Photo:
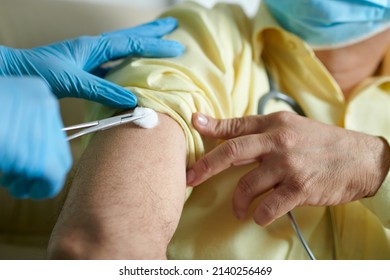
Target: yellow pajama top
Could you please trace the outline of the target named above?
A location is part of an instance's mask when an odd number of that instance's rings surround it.
[[[220,4],[209,10],[191,2],[177,6],[163,15],[178,18],[180,27],[166,38],[181,41],[186,47],[186,52],[182,57],[166,59],[140,59],[126,62],[107,78],[129,89],[137,94],[140,106],[148,107],[169,115],[182,126],[187,142],[188,167],[206,152],[216,146],[217,142],[202,138],[191,125],[191,114],[198,111],[219,118],[229,118],[257,114],[258,99],[268,91],[268,81],[263,67],[266,63],[280,89],[296,99],[310,118],[326,123],[390,139],[390,79],[387,75],[390,71],[390,51],[382,66],[382,76],[364,81],[347,103],[338,85],[314,54],[310,47],[297,37],[281,29],[263,4],[254,20],[248,18],[238,6]],[[245,221],[236,220],[232,213],[232,193],[239,179],[254,166],[233,167],[193,189],[186,202],[180,223],[168,249],[168,257],[174,259],[307,259],[307,255],[292,228],[286,216],[281,218],[265,228],[256,225],[249,214]],[[302,232],[317,259],[390,259],[390,244],[387,230],[390,226],[390,174],[374,197],[335,207],[303,207],[293,210]],[[108,117],[115,113],[115,109],[96,105],[94,118]],[[275,101],[267,107],[268,112],[287,109]]]

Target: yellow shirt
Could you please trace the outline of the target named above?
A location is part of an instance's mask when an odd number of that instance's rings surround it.
[[[142,59],[127,62],[111,74],[108,79],[130,89],[138,95],[140,105],[168,114],[181,125],[187,139],[188,167],[204,154],[219,143],[202,138],[191,126],[191,114],[198,111],[218,118],[229,118],[257,114],[258,99],[269,90],[264,66],[265,62],[281,90],[295,98],[310,118],[326,123],[385,137],[389,142],[390,136],[390,78],[380,77],[365,81],[349,102],[345,101],[339,86],[307,45],[297,37],[281,29],[263,4],[254,20],[249,19],[238,6],[220,4],[209,10],[191,2],[174,8],[163,15],[176,17],[180,23],[178,30],[167,37],[182,42],[186,47],[186,52],[182,57],[169,59]],[[175,259],[307,259],[307,255],[292,228],[286,216],[281,218],[265,228],[256,225],[250,216],[244,221],[237,220],[232,214],[231,200],[233,191],[239,179],[254,166],[230,168],[194,189],[187,199],[179,226],[169,246],[168,257]],[[390,227],[390,174],[375,197],[335,207],[302,207],[294,210],[297,221],[315,256],[320,259],[390,259],[390,241],[385,227]],[[97,105],[94,117],[106,117],[115,113],[114,109]],[[287,109],[275,101],[266,108],[268,112]]]

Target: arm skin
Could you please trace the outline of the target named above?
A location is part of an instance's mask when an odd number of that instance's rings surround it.
[[[233,197],[233,207],[237,217],[241,219],[245,217],[250,205],[255,198],[265,194],[258,204],[254,213],[254,220],[264,227],[296,207],[305,205],[316,206],[338,205],[374,195],[380,187],[389,171],[390,165],[390,148],[388,143],[382,138],[352,131],[324,124],[287,112],[281,112],[263,116],[253,116],[235,119],[217,120],[198,113],[193,116],[193,123],[197,130],[203,135],[214,138],[227,139],[224,143],[218,146],[198,161],[187,173],[187,181],[189,185],[195,186],[233,165],[237,166],[254,162],[259,162],[259,166],[240,179]]]
[[[186,147],[184,133],[176,122],[164,115],[159,114],[160,124],[154,129],[142,129],[130,124],[121,126],[97,133],[83,155],[75,175],[69,194],[53,232],[49,245],[49,258],[60,259],[165,259],[167,246],[178,224],[184,202],[185,190]]]

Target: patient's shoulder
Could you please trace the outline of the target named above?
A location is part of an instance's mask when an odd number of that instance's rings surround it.
[[[252,29],[252,23],[250,19],[239,5],[227,4],[220,3],[211,8],[207,8],[199,4],[192,2],[187,2],[176,6],[163,14],[162,16],[171,16],[177,18],[179,22],[179,30],[183,30],[191,34],[191,36],[197,38],[198,42],[204,42],[205,40],[214,41],[214,42],[224,44],[219,46],[223,49],[237,45],[234,43],[245,41],[250,41]]]

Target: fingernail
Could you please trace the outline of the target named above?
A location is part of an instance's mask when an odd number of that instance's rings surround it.
[[[208,122],[208,118],[204,115],[200,113],[198,113],[196,117],[196,120],[197,124],[201,125],[202,126],[207,126]]]
[[[186,175],[187,184],[190,185],[195,181],[196,175],[195,173],[192,169],[188,171]]]

